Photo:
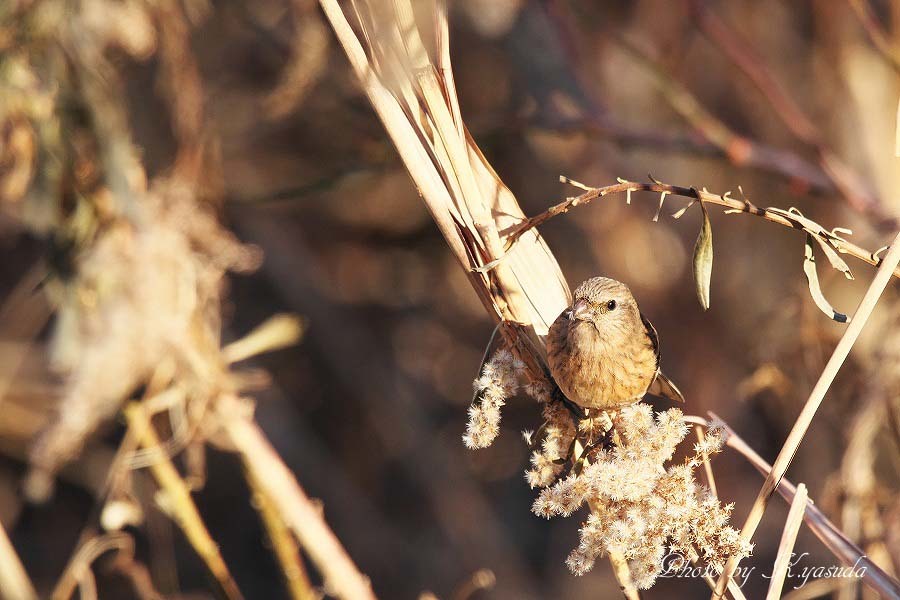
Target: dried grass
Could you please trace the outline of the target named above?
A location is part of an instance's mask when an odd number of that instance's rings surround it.
[[[745,552],[775,490],[792,501],[769,595],[776,598],[802,518],[844,564],[866,561],[865,582],[884,596],[900,596],[900,584],[875,562],[891,558],[887,543],[877,539],[861,550],[849,538],[865,537],[877,524],[872,446],[884,408],[875,391],[854,422],[844,463],[843,533],[783,477],[835,377],[900,262],[900,235],[883,257],[847,241],[845,229],[827,230],[797,212],[769,209],[693,188],[622,181],[616,186],[589,189],[529,219],[483,155],[463,122],[452,73],[447,8],[442,0],[354,0],[346,10],[335,0],[320,0],[322,10],[443,236],[508,347],[481,372],[467,445],[484,448],[499,434],[500,406],[520,388],[542,402],[546,424],[536,436],[528,482],[544,489],[535,505],[540,514],[570,514],[585,502],[593,512],[582,536],[596,535],[569,558],[576,571],[584,571],[605,551],[625,597],[634,598],[657,577],[658,556],[675,530],[690,560]],[[159,597],[134,554],[134,540],[124,527],[141,525],[145,514],[133,484],[139,469],[148,468],[157,483],[156,501],[181,529],[229,599],[242,596],[191,495],[203,482],[203,450],[208,444],[237,454],[292,596],[306,600],[318,595],[303,563],[306,556],[322,578],[326,593],[345,598],[373,598],[372,588],[255,421],[249,381],[234,370],[235,362],[296,342],[304,329],[296,317],[277,316],[249,335],[224,347],[221,342],[222,287],[228,272],[250,272],[259,265],[260,252],[237,241],[218,221],[213,210],[222,193],[215,137],[206,125],[203,84],[190,42],[191,28],[208,10],[204,3],[83,0],[71,15],[64,0],[45,0],[38,11],[30,1],[0,8],[0,53],[0,199],[31,231],[51,238],[63,261],[32,270],[6,306],[26,307],[18,335],[31,340],[50,312],[35,298],[36,283],[48,276],[46,290],[57,315],[49,351],[62,382],[59,408],[30,451],[26,492],[34,499],[47,498],[61,469],[78,455],[93,432],[121,413],[127,419],[127,432],[98,492],[101,534],[88,525],[52,597],[97,597],[92,564],[106,552],[117,551],[119,567],[144,597]],[[698,444],[688,466],[664,466],[687,431],[686,421],[671,411],[655,417],[648,411],[572,419],[545,378],[542,341],[550,324],[571,299],[566,279],[536,227],[555,215],[613,192],[658,192],[660,212],[668,195],[682,195],[699,203],[705,219],[694,260],[701,303],[709,305],[713,241],[705,204],[715,204],[805,232],[810,256],[815,241],[835,268],[850,275],[839,252],[880,267],[772,467],[734,435],[727,441],[767,476],[739,537],[723,525],[730,509],[721,507],[710,457],[719,438],[697,427]],[[694,15],[704,32],[758,88],[795,136],[815,153],[819,167],[794,161],[780,170],[791,175],[799,163],[807,179],[839,190],[850,205],[887,223],[877,198],[825,144],[807,117],[741,40],[729,37],[725,24],[696,1]],[[170,167],[149,181],[133,145],[112,52],[143,62],[153,55],[177,146]],[[310,1],[296,0],[290,61],[265,106],[275,119],[296,109],[324,70],[328,33]],[[749,147],[669,77],[656,73],[674,106],[721,150],[738,161]],[[0,527],[0,590],[26,600],[37,596],[5,532]],[[864,5],[852,2],[876,48],[891,61],[897,61]],[[717,583],[707,578],[716,595],[744,596],[730,576],[739,564],[735,556]],[[0,401],[29,345],[25,343],[0,372]],[[20,429],[30,436],[44,417],[15,406]],[[467,593],[494,585],[493,573],[479,570],[461,589]],[[712,494],[695,486],[693,471],[702,465]],[[638,442],[660,444],[652,461],[639,454]],[[651,533],[613,531],[609,524],[643,526]],[[191,474],[183,476],[174,461],[183,454]],[[616,471],[618,488],[603,487],[613,476],[601,470]],[[67,101],[86,117],[74,120]],[[671,517],[680,508],[692,514]]]

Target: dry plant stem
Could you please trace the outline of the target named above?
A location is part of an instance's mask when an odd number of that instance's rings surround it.
[[[319,596],[313,589],[302,561],[297,543],[275,506],[251,471],[246,471],[245,475],[250,486],[253,491],[253,504],[261,516],[275,553],[285,577],[292,598],[296,600],[317,600]]]
[[[769,71],[743,38],[725,24],[719,17],[709,10],[704,0],[688,0],[700,29],[723,53],[727,58],[745,74],[766,98],[778,115],[797,137],[807,142],[813,142],[818,139],[818,132],[812,123]]]
[[[892,273],[900,262],[900,233],[895,238],[888,252],[846,330],[804,406],[775,461],[773,467],[760,491],[741,532],[742,539],[747,542],[751,540],[761,520],[769,499],[789,466],[811,422],[827,391],[891,278]],[[721,597],[728,581],[735,571],[740,561],[738,557],[732,557],[726,564],[717,584],[713,597]]]
[[[738,584],[733,579],[729,581],[728,590],[734,600],[747,600]],[[703,574],[703,580],[707,584],[711,591],[715,589],[716,582],[709,574]],[[689,557],[692,564],[697,565],[700,561],[700,556],[695,550]]]
[[[781,596],[781,592],[793,554],[793,550],[807,504],[808,497],[806,485],[800,482],[797,486],[782,535],[772,572],[766,600],[778,600]]]
[[[271,500],[273,507],[291,530],[324,578],[327,593],[343,599],[375,599],[369,580],[357,568],[338,539],[325,522],[321,509],[305,493],[273,447],[255,422],[235,412],[235,407],[219,406],[225,432],[232,445],[241,456],[245,467],[262,492]]]
[[[890,215],[886,215],[881,204],[859,175],[827,146],[815,125],[782,86],[743,37],[707,8],[705,0],[690,0],[699,28],[746,77],[756,86],[785,125],[796,137],[813,148],[818,155],[820,165],[843,195],[849,205],[863,212],[868,212],[882,220],[891,219]]]
[[[857,17],[876,49],[895,70],[900,74],[900,52],[891,42],[888,35],[879,23],[877,19],[871,12],[867,0],[848,0],[848,3]]]
[[[731,198],[729,194],[719,195],[693,188],[653,182],[649,183],[623,181],[617,184],[596,188],[589,188],[583,193],[552,206],[542,213],[526,219],[511,230],[507,238],[507,245],[511,246],[522,235],[531,229],[540,225],[555,216],[568,212],[571,208],[588,203],[598,198],[619,193],[627,193],[644,191],[701,200],[705,203],[717,205],[742,213],[753,215],[789,228],[803,230],[801,226],[772,210],[755,206],[750,201]],[[847,254],[876,267],[884,262],[877,252],[871,252],[844,239],[835,239],[829,240],[840,253]],[[900,267],[893,270],[894,276],[900,278]]]
[[[708,456],[705,452],[703,455],[704,467],[705,473],[710,490],[714,496],[718,497],[717,488],[712,468]],[[694,427],[699,443],[703,444],[706,438],[703,428],[698,425]]]
[[[190,491],[166,453],[158,452],[156,460],[149,465],[150,470],[165,495],[165,511],[172,516],[198,554],[203,559],[229,599],[233,600],[242,599],[242,595],[228,569],[217,546],[211,537],[193,500]],[[134,432],[142,447],[149,450],[161,448],[160,441],[141,404],[131,403],[124,411],[129,427]]]
[[[439,70],[429,62],[414,24],[403,31],[406,36],[394,51],[407,55],[406,45],[416,50],[408,60],[417,66],[416,73],[404,75],[415,80],[394,83],[379,72],[380,60],[393,57],[370,58],[335,0],[319,0],[322,7],[379,117],[386,128],[435,221],[457,259],[466,270],[478,296],[495,321],[506,320],[532,326],[538,335],[544,335],[552,322],[568,302],[569,291],[558,265],[543,240],[537,235],[530,236],[512,257],[489,274],[473,272],[498,257],[503,249],[497,243],[504,228],[497,220],[525,218],[516,200],[491,169],[461,122],[454,122],[456,99],[451,79],[445,77],[450,68],[446,34],[436,36],[442,45],[435,54],[440,57]],[[446,7],[441,3],[434,3],[439,27]],[[460,151],[457,140],[461,136],[465,141],[464,151]],[[433,71],[443,76],[442,81],[434,82]],[[370,54],[377,55],[379,48],[368,48]],[[531,361],[529,366],[537,372],[538,367]]]
[[[91,567],[94,561],[102,555],[112,550],[117,550],[133,555],[134,549],[133,539],[129,535],[119,532],[115,532],[92,538],[82,544],[73,556],[59,580],[51,596],[52,600],[69,600],[78,586],[83,597],[85,593],[85,585],[91,585],[85,582],[93,582]]]
[[[290,346],[297,343],[304,333],[304,323],[298,317],[286,314],[279,314],[271,317],[245,336],[229,344],[222,349],[223,358],[230,364],[241,361],[262,352],[267,352]]]
[[[888,574],[876,564],[817,508],[810,499],[805,508],[804,518],[807,525],[828,550],[846,566],[857,566],[865,569],[863,581],[883,597],[900,597],[900,583]],[[709,416],[721,424],[728,434],[726,444],[742,456],[766,478],[773,467],[763,459],[732,429],[713,413]],[[778,485],[778,491],[787,503],[792,503],[797,488],[788,480],[783,477]],[[685,418],[690,422],[705,426],[709,423],[703,418],[691,416]]]
[[[143,564],[136,561],[131,557],[120,554],[116,559],[111,567],[131,581],[132,587],[138,600],[164,600],[164,597],[155,587],[148,568]]]
[[[7,598],[14,598],[24,600],[37,600],[36,592],[4,528],[0,524],[0,596]]]
[[[827,193],[841,193],[825,166],[812,163],[795,152],[770,146],[736,132],[704,106],[702,102],[688,88],[669,73],[663,61],[621,35],[614,35],[621,47],[635,57],[655,80],[666,102],[705,138],[701,140],[679,134],[638,129],[619,123],[612,117],[593,108],[586,109],[587,114],[582,118],[554,115],[547,125],[570,131],[586,132],[608,137],[624,145],[637,145],[650,147],[655,151],[666,149],[727,157],[734,165],[751,167],[776,174],[803,188],[814,188]],[[573,17],[564,17],[556,10],[554,22],[563,29],[563,38],[573,38]],[[895,220],[878,213],[883,228],[892,231],[898,226]]]
[[[630,570],[628,566],[627,561],[623,556],[617,553],[610,553],[608,558],[613,568],[614,575],[623,593],[624,597],[630,600],[640,600],[641,595],[632,581]]]
[[[792,152],[767,146],[736,132],[707,109],[687,87],[666,71],[660,62],[641,47],[624,38],[619,37],[620,47],[651,75],[664,98],[683,119],[703,136],[707,142],[737,166],[749,166],[779,174],[794,182],[799,183],[804,187],[817,188],[825,193],[840,192],[831,179],[819,166],[809,162]]]

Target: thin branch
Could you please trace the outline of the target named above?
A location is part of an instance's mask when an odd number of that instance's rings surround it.
[[[671,76],[660,60],[655,59],[618,35],[613,36],[653,76],[663,92],[664,97],[694,128],[696,132],[662,131],[658,128],[641,128],[619,121],[614,114],[594,99],[591,90],[584,86],[569,61],[557,61],[557,69],[564,69],[564,75],[576,84],[578,93],[570,99],[578,103],[582,116],[574,116],[560,110],[556,104],[547,102],[539,103],[539,125],[563,131],[575,130],[609,138],[623,146],[639,146],[658,152],[662,150],[679,151],[725,158],[737,166],[753,168],[787,178],[795,188],[814,188],[820,192],[839,193],[826,173],[818,166],[792,151],[773,147],[762,142],[737,133],[703,107],[696,97],[688,88]],[[575,29],[579,20],[557,2],[551,4],[555,10],[548,11],[549,18],[560,31],[560,38],[569,41],[576,39]]]
[[[37,594],[4,528],[0,524],[0,596],[8,598],[15,598],[23,600],[37,600]]]
[[[737,582],[732,579],[729,583],[728,590],[734,600],[746,600],[746,598]],[[707,569],[704,568],[702,577],[705,583],[707,584],[711,591],[715,590],[716,581],[707,573]],[[689,558],[692,564],[696,566],[700,564],[700,555],[694,550],[689,554]]]
[[[766,600],[778,600],[781,596],[781,591],[792,559],[794,547],[803,517],[808,499],[807,489],[804,483],[799,483],[791,505],[777,553],[772,572]]]
[[[688,0],[699,29],[760,91],[772,107],[775,113],[796,136],[807,143],[816,144],[820,142],[820,135],[817,129],[770,71],[748,42],[739,32],[735,31],[709,9],[704,0]]]
[[[84,594],[83,582],[93,580],[91,569],[93,563],[102,555],[112,550],[117,550],[133,557],[134,551],[134,541],[130,535],[119,532],[112,532],[101,536],[91,538],[80,546],[78,550],[73,556],[59,580],[51,596],[52,600],[67,600],[72,597],[76,588],[80,586],[82,597]]]
[[[851,8],[860,22],[867,34],[876,49],[891,66],[896,71],[900,74],[900,52],[890,41],[888,36],[877,19],[871,12],[867,0],[847,0]]]
[[[653,76],[664,97],[683,118],[696,129],[700,136],[686,136],[681,133],[636,128],[620,122],[607,110],[601,110],[588,89],[578,83],[578,96],[572,99],[579,104],[583,117],[554,114],[552,103],[541,103],[544,126],[567,130],[575,129],[607,137],[623,145],[640,145],[656,151],[664,149],[677,150],[728,158],[734,165],[751,167],[785,177],[796,187],[806,189],[812,188],[829,193],[841,193],[827,173],[818,165],[789,150],[772,147],[762,142],[737,133],[709,111],[686,86],[671,76],[661,61],[617,34],[618,43]],[[564,15],[567,11],[554,11],[552,21],[561,31],[561,38],[570,40],[575,37],[573,31],[575,19]],[[558,65],[572,81],[579,82],[578,74],[570,71],[568,62],[560,61]],[[886,229],[896,230],[898,223],[882,223]]]
[[[782,177],[795,187],[804,190],[810,189],[820,193],[839,193],[838,189],[818,165],[810,162],[792,151],[771,146],[733,131],[707,111],[700,113],[692,111],[690,103],[685,102],[673,107],[697,132],[665,131],[654,129],[641,129],[616,121],[612,116],[604,115],[580,117],[562,117],[526,123],[532,127],[563,132],[581,132],[594,136],[607,138],[624,147],[640,147],[655,152],[669,151],[724,158],[737,167],[747,167]],[[667,81],[689,94],[686,90],[670,77],[656,81],[665,91],[666,99],[674,104],[675,91],[662,82]],[[699,120],[691,118],[702,114],[704,118]],[[713,137],[712,127],[719,134]]]
[[[250,418],[236,401],[230,402],[223,398],[218,407],[225,433],[261,490],[269,497],[286,525],[297,537],[306,552],[323,576],[327,593],[345,599],[375,599],[369,580],[357,568],[338,539],[325,522],[321,509],[306,494],[257,424]]]
[[[229,364],[241,361],[264,352],[268,352],[296,344],[302,336],[305,328],[304,322],[295,315],[285,314],[278,314],[272,316],[245,336],[229,344],[222,349],[223,359]]]
[[[507,252],[524,233],[558,215],[568,212],[571,208],[588,203],[600,197],[621,193],[640,192],[664,193],[721,206],[731,211],[753,215],[789,228],[801,230],[826,237],[828,241],[838,252],[852,256],[873,266],[879,266],[884,260],[879,256],[880,251],[872,252],[850,242],[843,237],[837,236],[820,226],[812,232],[808,227],[810,221],[778,209],[757,207],[748,200],[738,200],[730,197],[729,193],[719,195],[694,188],[671,185],[658,182],[645,183],[621,180],[617,184],[596,188],[589,188],[583,193],[552,206],[542,213],[526,219],[505,232]],[[900,268],[893,270],[894,276],[900,278]]]
[[[275,505],[253,473],[247,469],[244,474],[253,493],[253,504],[261,516],[269,536],[273,551],[279,562],[292,598],[296,600],[317,600],[319,596],[313,589],[300,555],[296,540],[291,534]]]
[[[234,600],[243,598],[216,544],[211,537],[193,500],[189,489],[170,460],[165,452],[157,452],[155,460],[148,466],[160,487],[165,493],[164,511],[174,519],[198,554],[203,560],[220,585],[228,598]],[[133,403],[125,408],[124,413],[130,428],[145,449],[160,449],[160,441],[142,405],[138,403]]]
[[[741,541],[750,542],[761,520],[769,500],[792,460],[825,395],[890,280],[892,273],[900,263],[900,234],[898,234],[858,307],[851,321],[804,406],[775,461],[772,469],[758,495],[741,531]],[[712,598],[721,597],[725,590],[728,581],[734,573],[740,561],[740,557],[734,556],[726,563]]]
[[[133,556],[120,552],[110,567],[131,581],[136,597],[140,600],[165,600],[164,596],[157,590],[154,584],[148,568],[143,564],[135,560]]]
[[[632,580],[629,566],[626,559],[619,553],[610,552],[608,557],[613,569],[613,572],[623,594],[627,600],[640,600],[640,594]]]
[[[717,487],[712,468],[708,454],[704,451],[703,455],[702,455],[705,473],[710,490],[714,496],[718,497]],[[704,445],[706,437],[702,427],[698,425],[694,427],[696,435],[700,444]]]
[[[665,99],[681,117],[736,165],[753,165],[766,168],[817,187],[838,191],[828,175],[816,166],[797,155],[786,151],[765,147],[753,140],[735,132],[730,127],[708,110],[688,88],[674,77],[642,46],[623,37],[618,37],[619,45],[654,81]]]
[[[848,204],[859,211],[871,214],[880,220],[895,220],[892,215],[885,213],[884,208],[873,191],[868,188],[860,176],[828,147],[818,129],[778,81],[746,40],[737,32],[707,8],[705,0],[688,0],[698,26],[703,33],[757,88],[767,100],[775,113],[795,136],[815,150],[819,158],[820,165],[844,196]]]

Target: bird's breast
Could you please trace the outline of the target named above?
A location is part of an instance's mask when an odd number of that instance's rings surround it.
[[[623,336],[616,343],[590,323],[582,321],[570,321],[562,316],[552,325],[548,338],[548,365],[559,387],[568,398],[583,407],[596,408],[615,408],[633,403],[643,396],[651,382],[656,370],[655,355],[646,340],[638,339],[634,336]]]

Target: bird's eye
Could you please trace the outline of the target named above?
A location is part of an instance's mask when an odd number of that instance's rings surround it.
[[[606,308],[610,311],[614,310],[617,306],[617,304],[616,300],[609,300],[606,304]]]

